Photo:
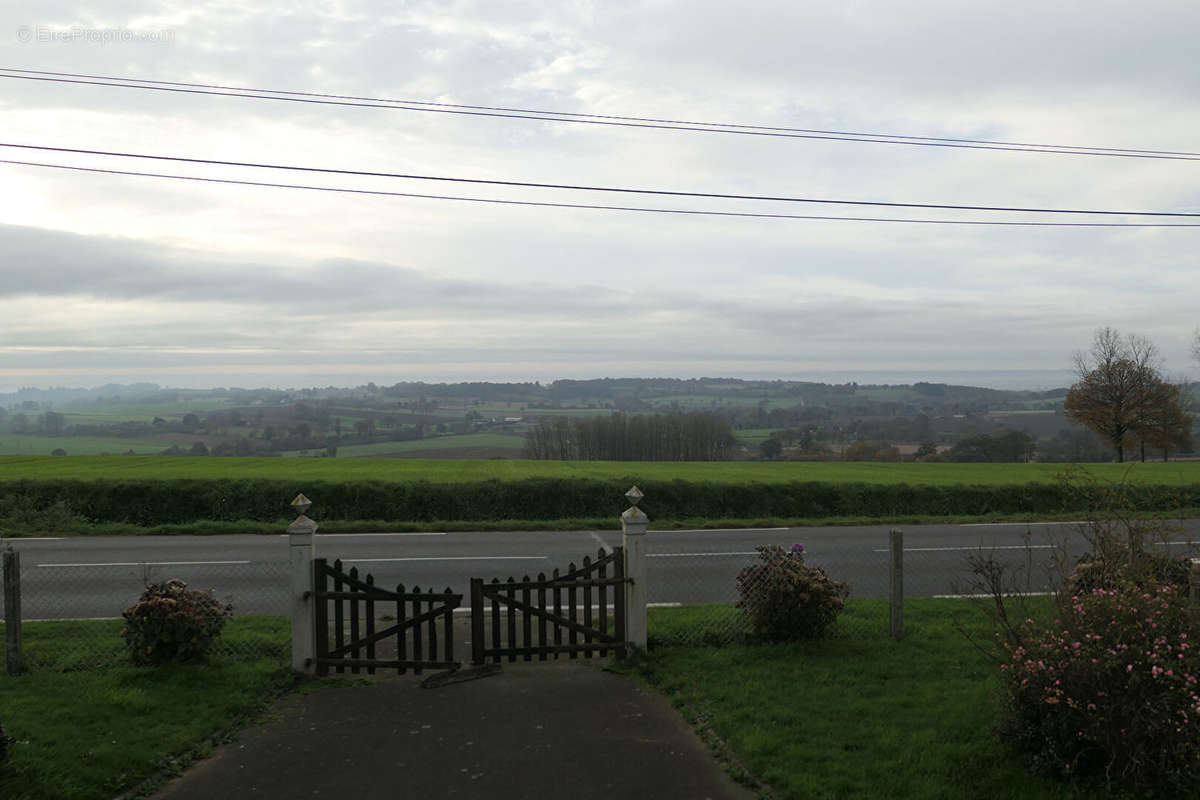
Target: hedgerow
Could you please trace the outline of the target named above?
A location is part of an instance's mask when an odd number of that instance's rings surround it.
[[[532,478],[508,481],[492,480],[464,483],[363,481],[359,482],[293,481],[272,479],[66,480],[20,480],[0,482],[0,528],[36,525],[37,511],[57,508],[62,512],[50,516],[77,515],[95,523],[122,523],[145,526],[203,521],[276,521],[286,518],[286,503],[300,491],[313,499],[313,518],[331,520],[379,519],[384,520],[443,521],[510,519],[538,520],[615,516],[624,509],[623,494],[635,482],[647,494],[643,506],[652,519],[807,517],[863,516],[868,517],[979,515],[998,513],[1046,514],[1080,512],[1100,507],[1091,488],[1067,483],[945,486],[816,482],[765,483],[643,480],[635,475],[617,479],[565,478]],[[1132,488],[1122,501],[1131,510],[1148,512],[1200,506],[1200,484],[1180,487],[1142,486]],[[5,509],[20,510],[16,523]]]

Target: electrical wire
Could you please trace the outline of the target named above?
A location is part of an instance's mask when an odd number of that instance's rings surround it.
[[[300,184],[290,184],[136,171],[119,170],[6,159],[0,159],[0,164],[47,168],[90,173],[179,180],[218,184],[303,190],[364,195],[439,200],[515,206],[636,212],[721,217],[897,223],[950,225],[1092,228],[1199,228],[1200,223],[1131,223],[958,220],[810,215],[699,210],[514,200],[398,192]]]
[[[855,200],[721,193],[635,188],[455,177],[408,173],[356,170],[172,156],[0,142],[0,147],[19,149],[196,164],[394,179],[418,180],[528,188],[716,199],[903,208],[1022,213],[1043,213],[1084,215],[1200,218],[1200,213],[1188,212],[1090,210],[1074,209],[904,202]]]
[[[884,144],[1073,155],[1193,161],[1200,160],[1200,152],[1051,144],[963,138],[915,136],[892,134],[693,121],[662,118],[549,111],[511,107],[442,103],[332,94],[117,77],[76,73],[0,68],[0,78],[98,86],[339,106],[413,111],[474,116],[638,128]]]

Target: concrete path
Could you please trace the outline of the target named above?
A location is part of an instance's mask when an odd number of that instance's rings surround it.
[[[427,690],[414,677],[376,678],[368,685],[353,683],[285,696],[274,710],[278,718],[249,728],[153,796],[161,800],[237,800],[241,798],[337,798],[343,800],[474,798],[497,800],[533,799],[748,800],[755,794],[731,781],[709,751],[665,699],[591,663],[561,662],[504,665],[502,674]]]

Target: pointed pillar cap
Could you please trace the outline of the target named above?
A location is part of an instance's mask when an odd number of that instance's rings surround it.
[[[299,515],[304,515],[313,503],[302,493],[299,493],[295,498],[290,505]]]

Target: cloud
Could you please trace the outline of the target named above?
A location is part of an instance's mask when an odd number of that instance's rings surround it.
[[[723,219],[488,206],[427,200],[365,197],[69,173],[0,165],[6,188],[0,205],[0,371],[119,369],[205,374],[259,367],[276,376],[308,366],[382,380],[473,369],[507,377],[604,374],[793,373],[807,369],[1058,369],[1100,324],[1146,333],[1159,342],[1175,370],[1185,364],[1200,277],[1194,268],[1194,231],[1035,230]],[[746,8],[711,2],[594,3],[374,2],[233,4],[161,0],[16,2],[10,24],[171,30],[168,43],[22,42],[0,30],[0,63],[108,74],[465,103],[745,122],[767,125],[1182,149],[1200,122],[1191,40],[1200,9],[1164,2],[1104,6],[930,2],[917,7],[762,3]],[[1187,162],[1090,158],[656,131],[160,93],[0,79],[0,125],[7,141],[424,174],[831,198],[1121,209],[1196,209],[1200,199]],[[611,202],[605,195],[157,164],[180,174],[529,200]],[[646,197],[627,201],[665,207],[841,214],[846,207]],[[53,162],[140,170],[147,163],[58,154]],[[868,215],[944,217],[954,213],[854,209]]]

